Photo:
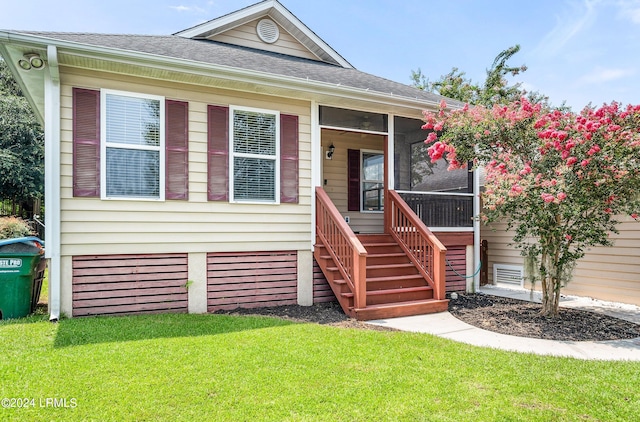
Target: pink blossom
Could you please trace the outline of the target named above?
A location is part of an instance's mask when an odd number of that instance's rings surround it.
[[[631,215],[631,219],[632,218],[637,220],[638,218],[638,214],[636,213],[632,213]]]
[[[435,141],[438,137],[436,133],[434,132],[430,132],[428,135],[427,139],[426,139],[425,143],[430,143]]]
[[[590,150],[586,153],[590,156],[594,155],[595,154],[601,150],[601,148],[597,145],[595,145],[590,148]]]
[[[570,241],[572,240],[572,236],[570,234],[566,234],[565,237],[566,240]]]
[[[571,166],[572,165],[576,163],[577,163],[578,159],[575,157],[569,157],[567,160],[567,165]]]
[[[583,167],[585,167],[589,164],[589,160],[585,159],[579,164]]]
[[[566,193],[562,192],[559,192],[557,195],[557,199],[560,201],[562,201],[566,199],[567,197]]]
[[[542,192],[541,197],[545,203],[549,203],[553,202],[555,198],[554,197],[553,195],[545,193],[543,193]]]

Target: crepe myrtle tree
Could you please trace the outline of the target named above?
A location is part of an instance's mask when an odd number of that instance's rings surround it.
[[[524,97],[505,105],[466,107],[453,111],[446,110],[446,103],[441,102],[439,113],[424,112],[424,129],[431,130],[426,141],[431,161],[447,158],[450,170],[462,168],[472,161],[475,167],[484,166],[486,176],[485,191],[481,194],[484,206],[482,220],[486,222],[506,221],[509,229],[515,229],[514,244],[525,258],[527,276],[532,283],[540,282],[543,296],[541,314],[547,316],[557,316],[561,289],[570,281],[575,264],[590,246],[611,245],[610,233],[617,233],[616,227],[622,219],[637,219],[640,212],[640,105],[623,107],[615,102],[596,108],[588,106],[579,113],[547,108],[541,103],[533,104]]]

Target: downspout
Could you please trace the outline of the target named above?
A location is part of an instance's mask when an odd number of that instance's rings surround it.
[[[473,173],[473,208],[474,222],[473,224],[474,240],[473,254],[474,268],[475,269],[488,264],[481,261],[480,246],[481,242],[480,235],[480,211],[481,213],[480,204],[480,172],[476,169]],[[480,287],[480,271],[477,271],[473,278],[473,292],[478,292]]]
[[[49,286],[49,303],[50,321],[55,322],[60,319],[61,303],[61,268],[60,245],[60,101],[60,83],[57,52],[56,46],[48,45],[47,50],[47,70],[45,74],[45,94],[44,121],[45,143],[45,199],[46,203],[45,212],[45,237],[46,241],[45,258],[49,259],[49,270],[48,274]]]

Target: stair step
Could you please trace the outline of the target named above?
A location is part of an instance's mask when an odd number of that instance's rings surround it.
[[[399,268],[415,268],[415,265],[410,262],[408,263],[389,264],[385,264],[367,265],[366,268],[368,270],[390,269]],[[329,266],[326,270],[333,271],[338,271],[338,267],[334,266]]]
[[[362,243],[362,244],[365,248],[370,247],[397,247],[398,245],[397,243],[393,242],[373,242],[371,243]]]
[[[369,305],[365,308],[353,308],[349,310],[354,314],[356,319],[361,320],[367,320],[418,315],[447,311],[448,307],[448,300],[426,299],[428,300],[418,300],[402,302],[380,304],[374,305]]]
[[[391,289],[386,289],[367,291],[367,297],[374,296],[390,295],[397,294],[412,293],[425,291],[429,291],[434,290],[429,286],[420,286],[416,287],[412,287]],[[349,292],[340,294],[344,297],[353,297],[353,293]]]
[[[366,265],[367,270],[371,269],[372,270],[383,269],[404,268],[415,268],[414,264],[410,262],[406,262],[408,263],[402,263],[382,264]]]
[[[410,262],[408,256],[403,252],[394,252],[392,253],[375,253],[367,255],[367,262],[376,262],[388,260],[393,261],[403,261],[401,262],[396,262],[399,264],[404,264]],[[319,258],[323,260],[331,261],[332,259],[331,255],[325,254],[327,255],[320,255]],[[336,268],[334,265],[329,268]],[[383,265],[381,264],[372,264],[375,265]],[[393,265],[391,264],[385,264],[388,265]],[[369,266],[366,267],[369,268]]]
[[[367,256],[368,258],[375,257],[373,258],[378,258],[378,257],[382,258],[387,257],[391,257],[406,256],[405,252],[400,251],[402,252],[394,252],[368,253]]]
[[[368,277],[366,280],[367,284],[377,282],[394,281],[413,280],[418,279],[425,280],[419,273],[414,275],[401,275],[397,276],[377,277]],[[336,279],[333,283],[340,284],[346,284],[346,281],[342,279]]]

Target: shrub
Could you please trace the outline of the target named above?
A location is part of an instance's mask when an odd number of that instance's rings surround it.
[[[28,236],[33,235],[33,231],[27,222],[20,218],[16,217],[0,217],[0,240],[4,239],[8,239]]]

